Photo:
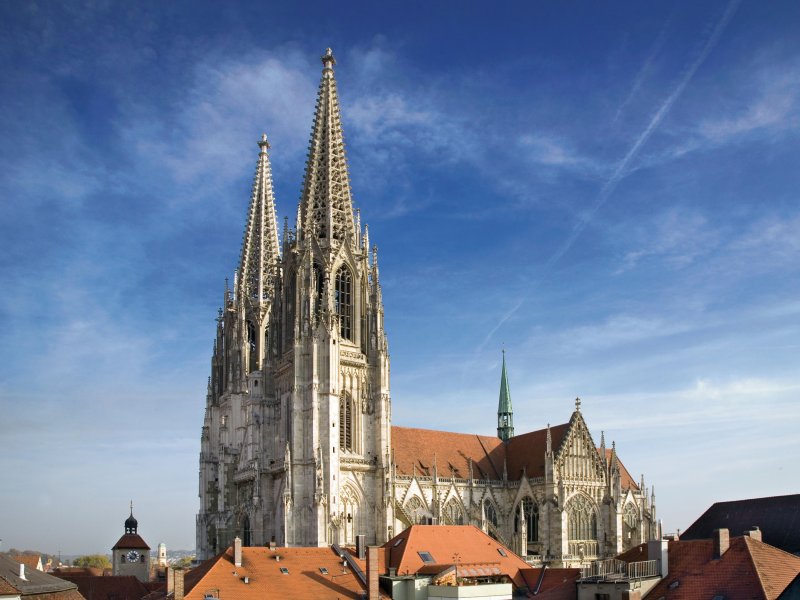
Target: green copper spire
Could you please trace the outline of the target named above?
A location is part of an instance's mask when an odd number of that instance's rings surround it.
[[[505,350],[503,350],[503,357],[499,399],[498,410],[498,421],[497,434],[500,439],[507,441],[514,436],[513,417],[513,413],[505,361]]]

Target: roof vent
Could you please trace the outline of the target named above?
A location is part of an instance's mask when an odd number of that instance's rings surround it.
[[[242,580],[244,584],[249,584],[249,578],[248,576],[244,576]]]

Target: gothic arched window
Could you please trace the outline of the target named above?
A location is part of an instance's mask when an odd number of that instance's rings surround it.
[[[424,523],[426,515],[426,511],[422,500],[417,496],[412,496],[407,502],[405,506],[405,510],[415,524]]]
[[[530,497],[525,497],[519,505],[515,518],[515,532],[520,532],[520,507],[524,513],[527,534],[527,542],[534,542],[538,541],[538,507]]]
[[[445,506],[444,511],[445,519],[445,523],[449,525],[464,525],[464,518],[462,509],[458,501],[453,497]]]
[[[489,500],[487,498],[484,502],[484,512],[485,518],[495,526],[499,525],[498,524],[498,519],[496,510],[494,504]]]
[[[336,276],[335,299],[335,309],[339,324],[339,333],[342,338],[351,341],[353,340],[352,331],[352,315],[353,311],[352,294],[352,276],[348,267],[344,265],[338,269]]]
[[[568,524],[568,538],[570,541],[577,540],[597,540],[597,517],[594,507],[589,499],[582,494],[578,494],[571,499],[567,504]]]
[[[638,512],[634,504],[629,502],[626,505],[623,511],[623,546],[627,548],[633,545],[636,530],[639,523],[639,519]]]
[[[352,400],[349,394],[345,392],[340,396],[340,419],[339,442],[340,448],[344,451],[353,451],[353,441],[354,413]]]

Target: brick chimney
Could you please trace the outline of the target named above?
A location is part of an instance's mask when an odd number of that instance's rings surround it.
[[[722,528],[714,530],[712,539],[713,543],[713,559],[719,559],[728,550],[730,543],[729,530],[726,528]]]
[[[185,573],[183,569],[174,569],[174,600],[183,600],[184,596],[184,575]]]
[[[762,541],[762,532],[758,526],[752,526],[749,530],[745,532],[745,534],[755,540]]]
[[[375,546],[369,546],[367,549],[367,600],[380,600],[379,581],[379,547]]]
[[[234,563],[236,567],[242,567],[242,544],[241,539],[237,536],[234,540]]]
[[[165,572],[167,591],[167,595],[171,595],[174,591],[175,577],[175,569],[167,565]]]

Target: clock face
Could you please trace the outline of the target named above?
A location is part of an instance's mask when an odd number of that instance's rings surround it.
[[[127,553],[126,557],[129,562],[134,562],[138,561],[139,557],[139,553],[136,550],[132,550]]]

